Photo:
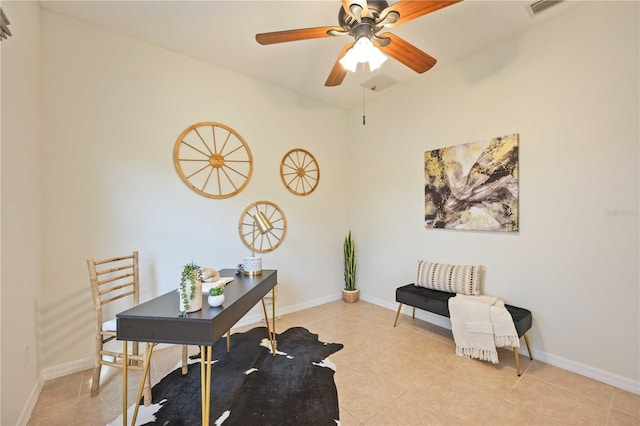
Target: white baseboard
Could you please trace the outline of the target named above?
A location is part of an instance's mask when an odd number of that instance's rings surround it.
[[[49,380],[88,369],[93,367],[93,357],[81,359],[45,368],[41,371],[35,385],[31,392],[18,421],[18,425],[26,425],[29,419],[46,380]]]
[[[640,394],[640,382],[617,374],[594,367],[561,357],[532,347],[533,356],[535,360],[576,373],[581,375],[636,394]],[[418,309],[416,309],[416,318],[450,330],[451,326],[450,319]],[[362,300],[384,307],[393,311],[397,311],[398,304],[375,298],[360,295]],[[411,315],[412,307],[404,305],[401,312]],[[528,356],[526,347],[521,346],[520,351],[521,354]]]
[[[276,316],[279,317],[283,315],[292,313],[318,306],[341,299],[342,298],[341,294],[337,294],[317,299],[311,301],[293,305],[282,308],[278,308],[276,305]],[[234,327],[240,327],[265,320],[263,314],[259,313],[257,314],[247,315],[235,324]]]
[[[42,389],[44,384],[44,380],[41,374],[29,395],[29,397],[24,406],[17,423],[17,426],[27,425],[29,419],[34,408],[36,404],[40,393]]]
[[[40,378],[44,381],[56,378],[78,372],[89,369],[93,367],[94,358],[92,357],[85,358],[57,365],[48,367],[43,369],[40,374]]]
[[[640,395],[640,382],[614,373],[584,364],[580,363],[552,354],[532,348],[534,359],[593,379],[630,392]]]

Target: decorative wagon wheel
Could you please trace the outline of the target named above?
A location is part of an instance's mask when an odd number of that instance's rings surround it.
[[[250,149],[244,139],[233,129],[221,123],[209,122],[202,122],[191,125],[180,134],[174,146],[174,163],[177,171],[183,181],[194,191],[204,196],[216,199],[227,198],[235,195],[244,189],[250,180],[253,169],[253,161]]]
[[[311,153],[303,149],[294,149],[285,154],[281,162],[280,169],[280,174],[285,187],[292,193],[296,195],[303,196],[308,195],[314,191],[319,183],[320,175],[319,167],[315,158]]]
[[[256,252],[261,253],[271,252],[280,246],[284,239],[286,234],[287,223],[285,215],[281,208],[274,203],[267,201],[258,201],[251,204],[245,209],[240,217],[238,228],[239,234],[242,241],[247,248],[252,249]],[[274,228],[262,235],[255,227],[254,217],[258,212],[262,212]]]

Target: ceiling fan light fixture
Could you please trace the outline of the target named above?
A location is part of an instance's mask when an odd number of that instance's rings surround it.
[[[378,48],[374,47],[370,55],[369,60],[369,65],[370,71],[373,71],[377,69],[387,60],[387,56],[381,52]]]
[[[358,60],[356,56],[353,52],[353,48],[350,48],[347,52],[344,57],[339,60],[340,64],[346,69],[352,72],[355,72],[358,62]]]
[[[377,47],[376,48],[368,37],[360,37],[356,42],[353,47],[349,49],[343,58],[339,61],[341,65],[350,71],[355,72],[358,63],[368,63],[371,72],[377,69],[386,61],[387,57]]]

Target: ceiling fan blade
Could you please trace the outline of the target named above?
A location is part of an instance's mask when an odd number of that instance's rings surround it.
[[[387,27],[394,27],[427,14],[462,1],[463,0],[422,0],[418,1],[414,0],[401,0],[396,3],[383,10],[380,15],[380,20],[383,20],[389,12],[396,12],[400,15],[398,20],[392,23],[385,25]]]
[[[343,48],[336,61],[324,85],[329,87],[333,86],[337,86],[341,84],[347,74],[347,69],[342,66],[339,61],[344,57],[347,52],[355,43],[349,43]]]
[[[334,36],[330,31],[344,32],[344,28],[331,26],[332,27],[320,27],[289,30],[256,34],[256,40],[259,44],[264,45],[295,41],[310,39],[325,38]]]
[[[436,64],[437,60],[401,38],[391,33],[384,33],[377,36],[380,38],[390,39],[390,42],[385,46],[377,42],[373,42],[381,51],[412,69],[418,73],[424,73]]]
[[[360,22],[360,16],[364,16],[368,14],[367,0],[342,0],[342,5],[344,10],[347,15],[351,16],[359,22]],[[360,14],[356,17],[349,7],[354,4],[359,6],[361,10]]]

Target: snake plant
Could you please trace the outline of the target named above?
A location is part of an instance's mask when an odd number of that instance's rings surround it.
[[[351,230],[345,238],[343,247],[344,255],[344,270],[345,290],[350,291],[356,290],[355,286],[356,272],[356,268],[355,245],[352,239]]]

